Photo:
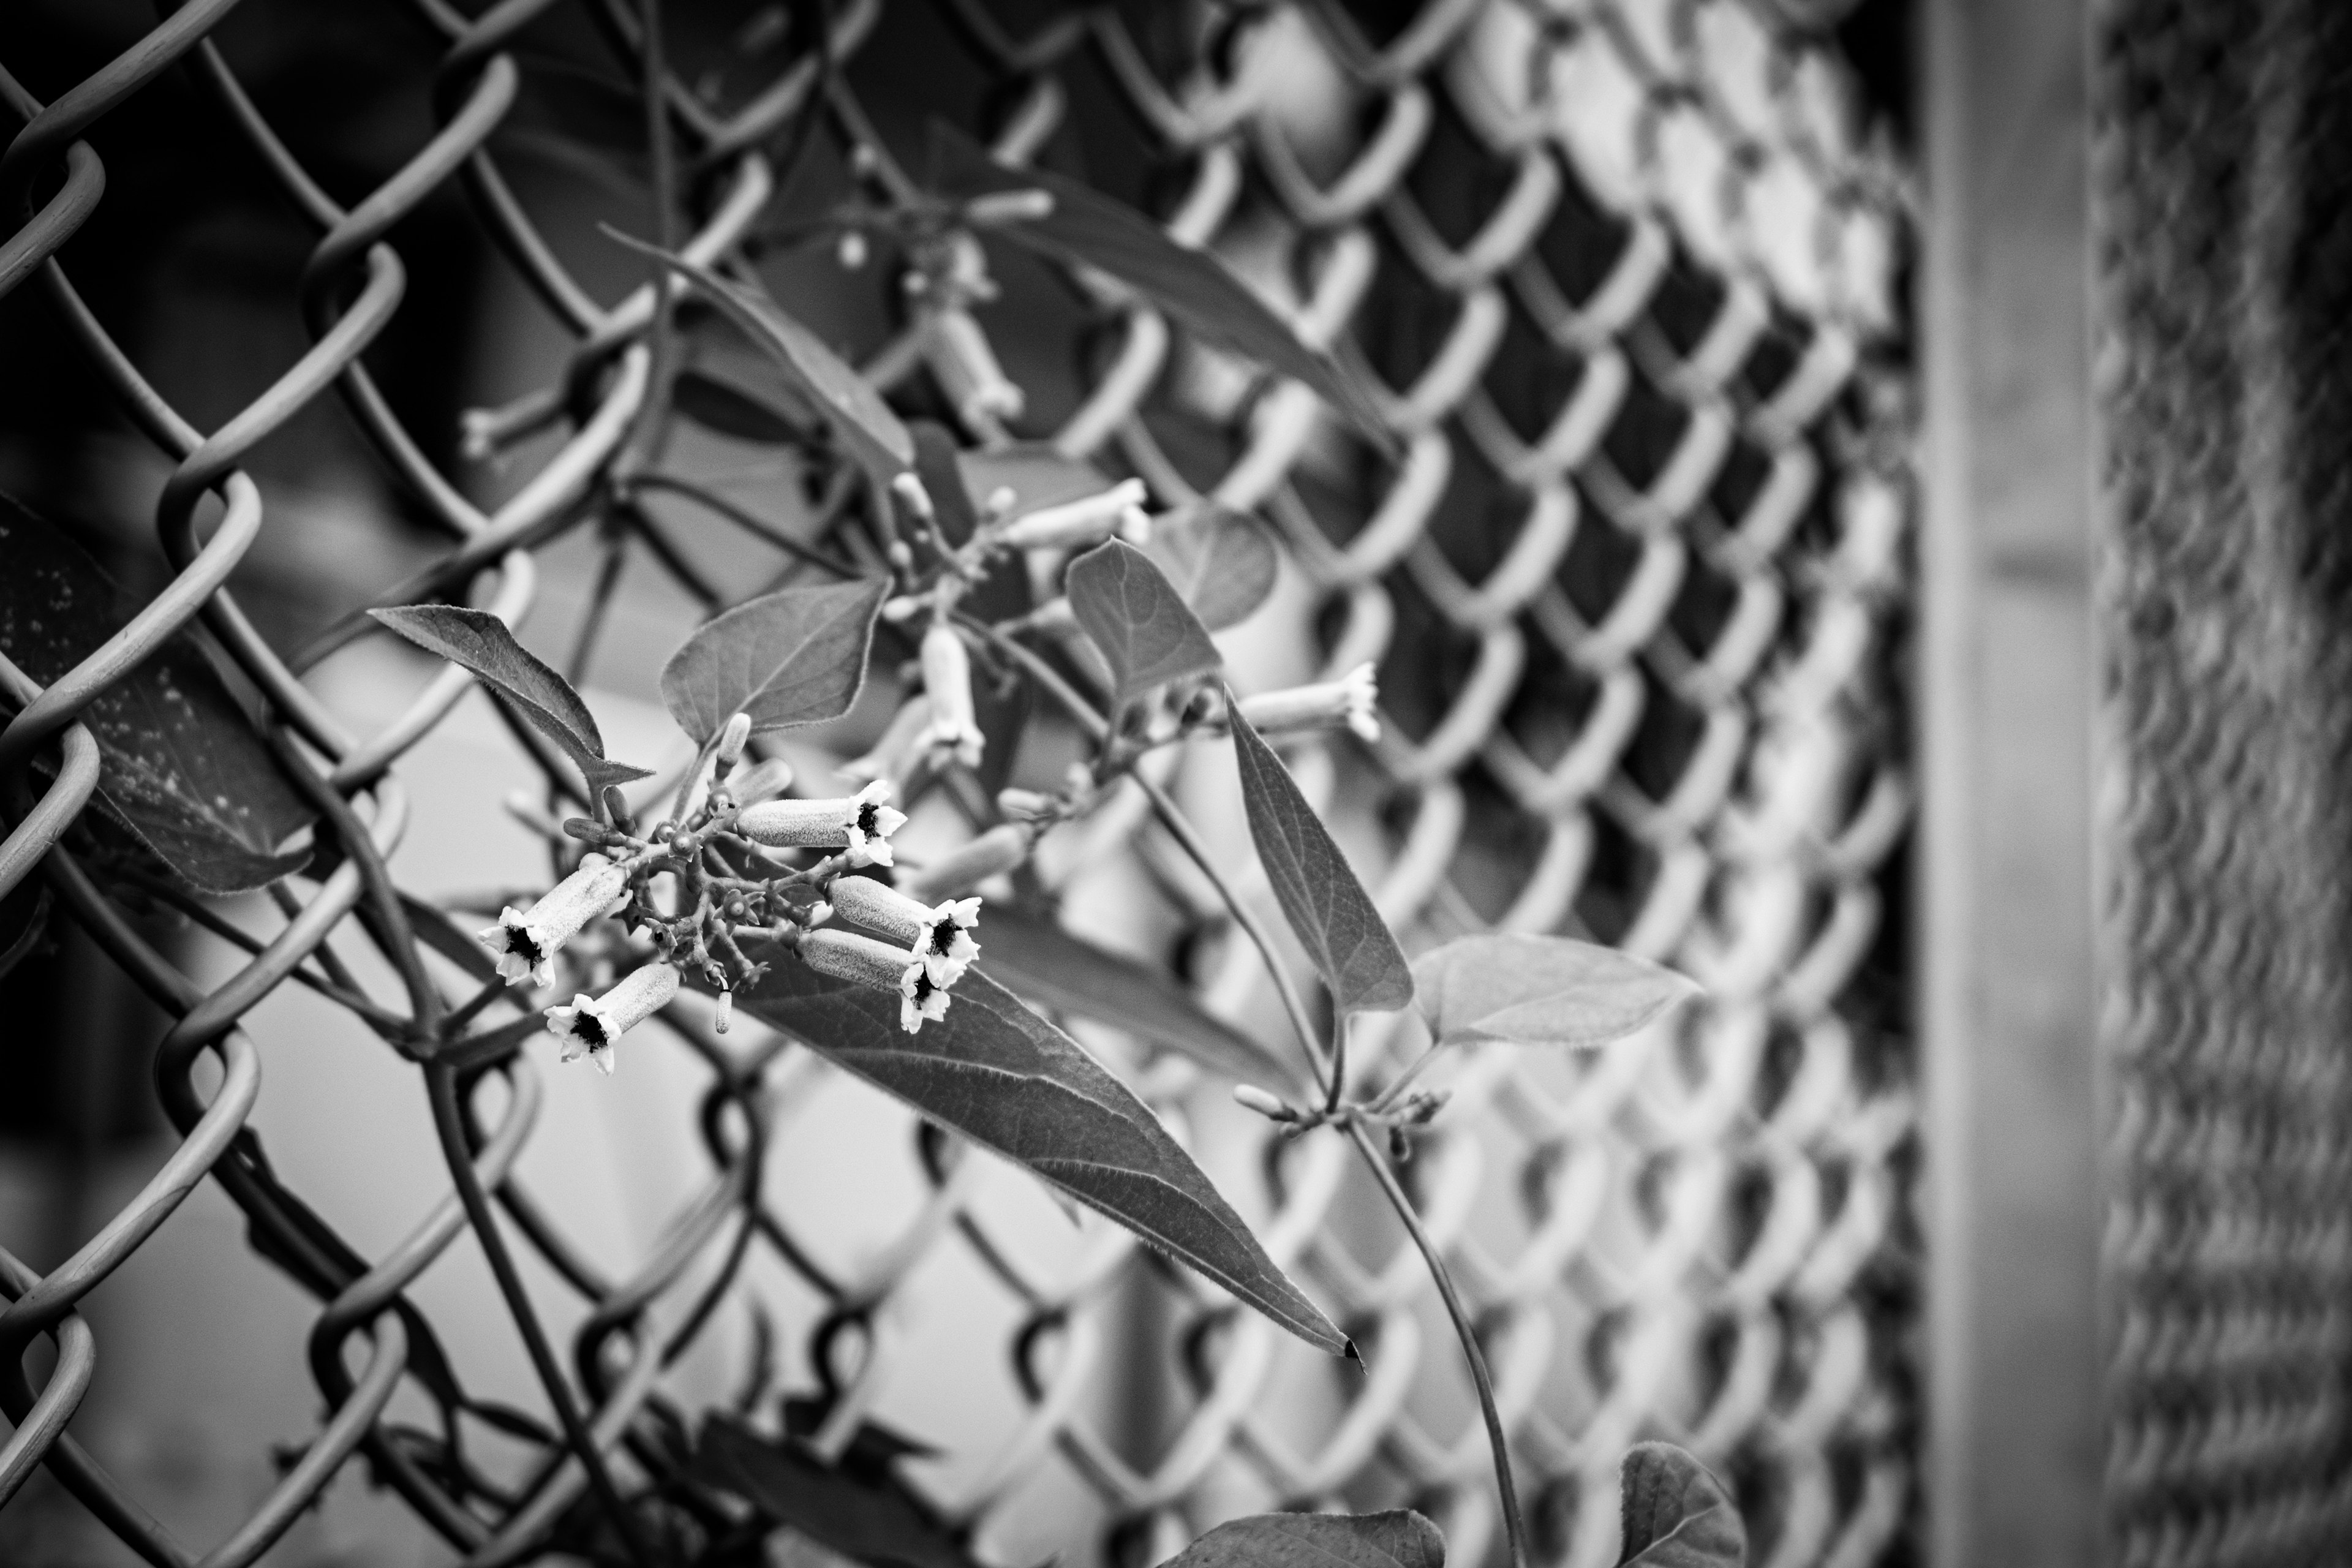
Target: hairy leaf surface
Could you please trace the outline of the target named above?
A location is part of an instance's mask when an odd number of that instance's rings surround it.
[[[1190,993],[1151,966],[1089,942],[1055,921],[992,902],[985,910],[982,967],[1013,991],[1048,1008],[1111,1025],[1157,1047],[1174,1050],[1230,1079],[1258,1083],[1288,1081],[1288,1069],[1253,1038],[1207,1012]]]
[[[311,813],[191,634],[183,630],[81,711],[100,753],[100,799],[175,872],[205,893],[226,894],[264,886],[306,864],[308,847],[280,853],[280,845],[314,821]],[[59,529],[9,497],[0,497],[0,649],[33,680],[51,685],[97,650],[127,622],[119,590],[94,560]]]
[[[1587,1048],[1602,1046],[1639,1030],[1700,990],[1688,978],[1648,961],[1601,945],[1560,937],[1496,932],[1462,937],[1423,954],[1412,963],[1420,1005],[1434,1038],[1446,1045],[1490,1040]]]
[[[580,696],[562,677],[520,646],[504,622],[488,611],[440,604],[373,609],[369,614],[406,639],[464,668],[534,727],[557,743],[582,771],[593,800],[605,784],[647,776],[647,770],[607,760],[599,728]]]
[[[1746,1531],[1736,1506],[1717,1479],[1689,1453],[1670,1444],[1654,1441],[1637,1444],[1625,1455],[1621,1470],[1621,1504],[1623,1542],[1619,1568],[1741,1568],[1746,1557]]]
[[[971,139],[941,121],[932,122],[931,176],[940,194],[959,200],[992,193],[1042,190],[1053,199],[1045,215],[1007,222],[990,232],[1066,263],[1093,266],[1126,282],[1195,333],[1307,384],[1387,452],[1396,444],[1367,387],[1332,355],[1311,347],[1221,259],[1202,250],[1183,247],[1141,214],[1069,178],[999,162]]]
[[[1166,1563],[1162,1568],[1443,1568],[1446,1543],[1433,1522],[1410,1510],[1360,1515],[1277,1513],[1237,1519],[1207,1532]]]
[[[782,589],[737,605],[699,628],[667,662],[659,680],[664,703],[683,730],[699,744],[716,735],[736,710],[750,714],[754,734],[838,718],[854,705],[865,680],[875,623],[890,584],[876,578]]]
[[[1123,541],[1114,539],[1094,548],[1070,564],[1066,580],[1070,609],[1111,668],[1116,702],[1122,705],[1166,682],[1218,668],[1222,658],[1198,617],[1150,558]]]
[[[1334,1353],[1353,1353],[1349,1342],[1280,1270],[1231,1205],[1145,1105],[1079,1046],[982,972],[968,972],[958,984],[947,1016],[909,1036],[899,1028],[898,996],[827,980],[796,961],[782,956],[758,985],[738,994],[738,1005],[934,1120],[1014,1162],[1197,1270],[1306,1342]]]
[[[1322,975],[1339,1013],[1398,1011],[1414,998],[1414,979],[1399,945],[1328,830],[1305,798],[1281,760],[1240,714],[1238,702],[1229,698],[1228,706],[1238,771],[1254,842],[1284,913]]]

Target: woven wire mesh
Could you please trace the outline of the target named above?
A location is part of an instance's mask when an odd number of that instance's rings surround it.
[[[2116,1100],[2107,1143],[2106,1268],[2112,1316],[2107,1500],[2119,1564],[2327,1563],[2352,1553],[2345,1370],[2352,1362],[2352,1232],[2347,1232],[2346,1018],[2343,770],[2351,738],[2334,696],[2347,681],[2341,331],[2347,318],[2343,73],[2352,59],[2352,26],[2331,6],[2208,7],[2117,0],[2097,9],[2095,182],[2107,509],[2103,575],[2114,944],[2103,1026]]]
[[[1672,1436],[1736,1478],[1759,1563],[1861,1565],[1896,1552],[1913,1509],[1911,1081],[1882,879],[1909,813],[1895,671],[1908,571],[1907,393],[1899,340],[1900,183],[1855,127],[1834,57],[1742,0],[1442,1],[1421,7],[1089,11],[1013,37],[971,0],[851,0],[829,16],[833,67],[804,50],[756,89],[714,102],[678,84],[668,100],[684,153],[709,178],[688,254],[726,261],[763,216],[780,150],[821,92],[855,111],[858,71],[906,26],[948,24],[970,76],[939,99],[985,104],[978,132],[1008,159],[1144,171],[1172,233],[1213,247],[1380,383],[1402,456],[1384,462],[1291,384],[1262,384],[1098,277],[1073,275],[1078,311],[1011,337],[902,330],[864,357],[886,389],[931,384],[981,443],[1003,437],[1007,364],[1074,363],[1071,405],[1038,433],[1179,499],[1202,491],[1272,520],[1287,543],[1291,587],[1237,657],[1244,683],[1379,662],[1385,740],[1301,747],[1292,764],[1337,821],[1409,948],[1476,928],[1582,933],[1682,965],[1711,991],[1661,1050],[1644,1040],[1574,1065],[1475,1054],[1411,1181],[1478,1318],[1547,1560],[1612,1562],[1615,1461],[1641,1436]],[[476,1563],[523,1556],[585,1484],[575,1464],[516,1508],[465,1498],[383,1421],[422,1324],[401,1292],[467,1230],[454,1197],[381,1261],[359,1257],[276,1179],[246,1123],[261,1068],[239,1021],[370,900],[369,868],[409,829],[396,763],[469,689],[451,669],[376,736],[350,736],[241,618],[223,584],[267,515],[240,456],[331,388],[457,543],[436,580],[516,620],[534,595],[533,548],[595,505],[648,385],[651,286],[607,309],[577,285],[485,145],[529,86],[513,40],[556,0],[466,16],[434,0],[415,8],[449,44],[434,89],[442,130],[381,188],[346,208],[310,179],[205,41],[229,0],[198,0],[47,108],[5,84],[26,127],[0,160],[10,210],[33,213],[0,247],[0,289],[41,288],[151,440],[178,462],[157,512],[176,575],[120,642],[42,692],[17,676],[0,775],[61,744],[54,779],[14,812],[0,889],[33,873],[178,1020],[160,1047],[159,1083],[184,1141],[142,1194],[46,1278],[5,1257],[4,1497],[43,1462],[150,1562],[194,1562],[66,1432],[96,1351],[77,1307],[209,1173],[247,1214],[263,1250],[326,1303],[310,1350],[330,1415],[263,1504],[205,1563],[253,1562],[355,1452]],[[629,1279],[607,1281],[579,1263],[510,1173],[541,1098],[527,1058],[497,1068],[477,1164],[525,1236],[595,1308],[574,1349],[599,1444],[620,1453],[680,1343],[755,1290],[732,1267],[745,1247],[779,1261],[824,1304],[797,1321],[842,1437],[890,1369],[889,1304],[941,1249],[965,1247],[1018,1307],[1003,1352],[1022,1398],[994,1451],[936,1501],[987,1544],[1056,1465],[1096,1501],[1055,1528],[1080,1550],[1162,1548],[1245,1504],[1410,1501],[1441,1519],[1458,1561],[1482,1561],[1497,1541],[1482,1436],[1411,1249],[1354,1211],[1339,1142],[1223,1135],[1220,1176],[1254,1188],[1266,1242],[1366,1342],[1373,1372],[1339,1376],[1113,1231],[1045,1279],[992,1235],[952,1146],[927,1133],[917,1147],[929,1197],[901,1236],[845,1264],[804,1243],[788,1195],[749,1192],[723,1146],[706,1194]],[[229,984],[201,990],[146,946],[58,840],[92,797],[98,753],[74,714],[197,615],[322,765],[330,828],[355,852],[286,901],[284,927]],[[166,406],[75,294],[55,255],[101,196],[103,171],[79,132],[165,68],[194,70],[321,236],[303,277],[315,347],[239,416],[207,435]],[[582,349],[570,382],[492,418],[569,429],[541,471],[487,514],[429,462],[371,383],[362,353],[398,310],[404,274],[386,231],[450,182]],[[1112,805],[1043,862],[1072,901],[1141,872],[1178,914],[1162,931],[1218,1011],[1251,1019],[1267,1002],[1255,961],[1144,816]],[[1093,1424],[1116,1361],[1167,1371],[1156,1451],[1139,1466]],[[730,1061],[722,1094],[777,1124],[827,1069],[778,1042]],[[1178,1125],[1202,1108],[1192,1069],[1129,1060]],[[1402,1026],[1358,1038],[1370,1060],[1400,1063],[1419,1042]],[[45,1333],[58,1359],[37,1391],[14,1369]],[[1173,782],[1214,826],[1213,792],[1190,770]],[[201,544],[191,519],[207,490],[225,509]],[[633,14],[611,5],[597,19],[633,50]]]

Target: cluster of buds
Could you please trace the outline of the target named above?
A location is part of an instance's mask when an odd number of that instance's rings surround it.
[[[1415,1090],[1402,1096],[1394,1104],[1345,1105],[1328,1111],[1320,1108],[1299,1108],[1258,1087],[1247,1083],[1236,1085],[1231,1092],[1235,1102],[1277,1124],[1285,1139],[1293,1138],[1325,1123],[1364,1122],[1384,1128],[1392,1159],[1401,1163],[1412,1159],[1413,1136],[1427,1127],[1452,1097],[1448,1089]]]
[[[738,713],[706,752],[679,794],[685,813],[639,837],[621,806],[608,804],[608,820],[571,819],[561,830],[593,846],[574,869],[527,909],[507,908],[478,936],[507,985],[552,986],[558,955],[599,920],[614,917],[654,950],[600,996],[582,993],[543,1013],[565,1061],[584,1058],[609,1074],[620,1037],[673,1000],[687,974],[698,974],[719,992],[719,1028],[724,1033],[735,988],[757,981],[766,965],[746,957],[741,942],[758,937],[824,973],[899,995],[902,1026],[911,1032],[945,1015],[949,992],[977,955],[978,897],[926,903],[852,870],[893,864],[891,837],[905,822],[886,779],[869,783],[855,795],[824,800],[783,797],[792,774],[782,763],[743,758],[751,721]],[[827,928],[835,914],[891,941]],[[595,968],[622,943],[610,938],[595,948],[585,966]],[[812,864],[799,865],[786,851],[821,851]],[[667,876],[673,890],[657,900],[653,884]]]

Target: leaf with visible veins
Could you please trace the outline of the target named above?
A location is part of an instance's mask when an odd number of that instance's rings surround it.
[[[1073,561],[1065,579],[1074,617],[1103,655],[1112,672],[1114,702],[1122,705],[1168,681],[1216,669],[1222,658],[1200,621],[1150,557],[1121,540],[1110,540]]]

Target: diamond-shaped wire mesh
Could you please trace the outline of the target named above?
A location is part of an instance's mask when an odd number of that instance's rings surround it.
[[[1234,647],[1244,685],[1377,661],[1388,723],[1378,747],[1315,743],[1291,755],[1411,949],[1478,927],[1586,934],[1684,967],[1710,994],[1674,1032],[1575,1063],[1474,1054],[1410,1184],[1480,1321],[1547,1561],[1614,1561],[1613,1468],[1631,1441],[1671,1436],[1736,1479],[1759,1563],[1858,1565],[1888,1558],[1913,1512],[1911,1086],[1882,874],[1909,814],[1895,668],[1907,582],[1907,394],[1897,305],[1905,224],[1895,171],[1862,141],[1836,58],[1744,0],[1448,0],[1396,7],[1171,7],[1069,14],[1011,37],[972,0],[848,0],[829,16],[837,70],[808,53],[724,103],[677,86],[671,114],[709,193],[688,253],[730,260],[773,194],[776,157],[831,76],[842,108],[899,27],[947,21],[969,74],[938,100],[987,104],[980,132],[1005,158],[1128,176],[1180,237],[1210,246],[1379,382],[1400,454],[1385,461],[1293,384],[1265,384],[1100,277],[1071,278],[1081,309],[1052,320],[899,332],[865,360],[886,389],[929,378],[977,443],[1000,438],[1018,400],[1001,365],[1076,364],[1066,403],[1035,434],[1146,479],[1164,502],[1203,492],[1269,518],[1288,545],[1288,585]],[[530,85],[512,40],[556,0],[465,15],[415,0],[449,47],[435,86],[442,129],[390,182],[346,209],[311,182],[205,40],[228,0],[192,0],[132,50],[46,108],[4,83],[26,127],[0,163],[16,228],[0,249],[0,289],[40,288],[149,437],[177,462],[158,521],[178,574],[114,650],[41,690],[16,675],[0,777],[61,740],[62,763],[13,811],[0,890],[33,873],[175,1016],[158,1076],[184,1142],[147,1189],[47,1278],[5,1256],[3,1500],[43,1462],[151,1562],[194,1561],[65,1434],[94,1353],[77,1306],[211,1173],[275,1261],[327,1303],[310,1349],[331,1415],[278,1485],[207,1563],[253,1562],[355,1451],[474,1563],[513,1561],[583,1489],[576,1465],[510,1510],[453,1498],[451,1479],[380,1421],[425,1327],[400,1294],[467,1226],[455,1198],[381,1261],[352,1253],[240,1138],[260,1072],[240,1019],[373,895],[352,858],[288,901],[283,931],[228,984],[202,991],[150,951],[57,842],[90,799],[98,766],[77,712],[197,614],[325,766],[338,828],[389,849],[409,827],[396,763],[468,689],[453,670],[379,735],[350,736],[245,624],[221,586],[267,518],[240,456],[331,388],[457,542],[436,583],[516,619],[532,599],[534,546],[595,500],[648,384],[649,287],[606,309],[582,289],[484,146]],[[709,1190],[633,1279],[607,1281],[574,1258],[509,1173],[540,1104],[528,1063],[504,1064],[478,1165],[523,1233],[596,1309],[574,1350],[604,1446],[653,1409],[675,1345],[763,1288],[727,1261],[743,1246],[796,1275],[822,1306],[792,1321],[843,1438],[893,1366],[892,1303],[943,1249],[966,1248],[1015,1306],[1004,1354],[1018,1394],[995,1443],[937,1501],[982,1544],[1160,1551],[1244,1506],[1409,1501],[1441,1519],[1458,1562],[1484,1561],[1498,1539],[1483,1436],[1417,1259],[1359,1205],[1336,1140],[1271,1144],[1213,1110],[1193,1068],[1121,1056],[1370,1354],[1370,1375],[1336,1371],[1108,1230],[1042,1279],[971,1200],[973,1162],[929,1133],[916,1145],[929,1195],[901,1235],[850,1261],[822,1257],[787,1194],[745,1194],[741,1160],[716,1143]],[[217,432],[194,429],[152,392],[53,260],[105,183],[81,132],[165,68],[194,70],[322,236],[304,276],[316,347]],[[361,353],[396,317],[404,274],[386,231],[450,182],[582,348],[570,381],[485,423],[569,429],[539,474],[488,514],[427,460],[370,381]],[[1042,856],[1073,905],[1156,886],[1176,915],[1157,927],[1218,1011],[1248,1021],[1265,1008],[1263,973],[1157,829],[1116,801]],[[779,1042],[730,1059],[726,1093],[782,1129],[828,1069]],[[1202,763],[1171,782],[1238,856],[1245,843]],[[1036,1476],[1056,1466],[1092,1503],[1034,1517]],[[1419,1045],[1409,1026],[1359,1035],[1360,1049],[1393,1066]],[[37,1391],[14,1371],[41,1334],[58,1356]],[[1104,1435],[1106,1389],[1156,1414]],[[226,510],[201,543],[188,521],[206,489]],[[634,48],[633,12],[606,5],[599,21]]]

